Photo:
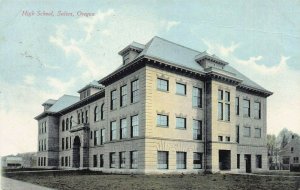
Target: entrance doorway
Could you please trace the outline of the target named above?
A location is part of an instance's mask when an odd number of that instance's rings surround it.
[[[230,170],[231,168],[231,154],[230,150],[219,150],[219,169],[222,170]]]
[[[246,173],[251,173],[251,154],[245,154],[245,161],[246,167],[245,165],[246,171]]]
[[[77,136],[74,138],[73,149],[73,167],[78,168],[80,167],[80,145],[81,145],[79,136]]]

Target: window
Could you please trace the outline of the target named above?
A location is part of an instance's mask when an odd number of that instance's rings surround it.
[[[243,113],[244,117],[250,117],[250,100],[244,99],[243,104]]]
[[[225,92],[225,100],[226,102],[230,102],[230,92],[226,91]]]
[[[64,150],[64,138],[62,138],[62,150]]]
[[[71,116],[70,119],[70,130],[72,128],[73,122],[73,116]]]
[[[121,92],[120,95],[120,106],[122,107],[127,105],[127,85],[125,85],[121,87],[120,92]]]
[[[105,141],[105,129],[101,129],[101,144],[100,142],[101,146]]]
[[[112,110],[116,109],[117,103],[117,92],[118,91],[115,90],[111,91],[111,110]]]
[[[165,115],[158,114],[157,117],[157,126],[162,127],[168,127],[168,117],[169,116]]]
[[[223,120],[223,103],[222,102],[218,102],[218,118],[219,120]]]
[[[99,121],[99,111],[100,111],[98,106],[97,105],[94,109],[94,121]]]
[[[133,169],[137,169],[138,167],[138,152],[136,151],[131,151],[130,154],[130,168]]]
[[[78,124],[80,124],[80,113],[77,114],[78,118]]]
[[[237,168],[240,169],[240,154],[237,154]]]
[[[61,157],[61,166],[64,166],[64,157]]]
[[[158,169],[168,169],[168,151],[158,151],[157,153],[157,157]]]
[[[104,118],[104,102],[101,106],[101,120],[105,119]]]
[[[186,95],[186,85],[185,84],[177,83],[176,84],[176,94],[185,95]]]
[[[85,112],[85,123],[88,123],[89,122],[88,111],[87,109]]]
[[[125,152],[120,152],[119,155],[119,160],[120,164],[119,162],[120,166],[119,164],[120,168],[125,168],[125,162],[126,164],[125,156]]]
[[[223,141],[223,136],[218,136],[218,141]]]
[[[46,157],[44,157],[44,166],[47,166],[46,159]]]
[[[66,130],[65,129],[65,122],[66,121],[62,120],[62,131]]]
[[[193,87],[193,91],[192,94],[193,92],[192,101],[192,105],[193,107],[197,107],[202,108],[202,90],[201,88]]]
[[[94,146],[99,145],[100,145],[100,132],[101,131],[97,130],[95,131],[94,132]]]
[[[257,119],[261,119],[261,103],[259,102],[254,102],[254,118]]]
[[[235,100],[235,111],[236,115],[239,115],[239,97],[236,97]]]
[[[239,138],[240,134],[239,129],[239,125],[237,125],[236,128],[236,142],[239,143]]]
[[[176,163],[177,169],[186,169],[186,152],[176,152]]]
[[[126,138],[127,136],[127,122],[126,118],[120,120],[120,126],[121,124],[120,129],[120,139]]]
[[[68,164],[68,157],[65,157],[65,165],[67,168]]]
[[[194,152],[193,155],[193,168],[196,169],[202,169],[202,153]]]
[[[176,117],[176,128],[181,129],[186,129],[186,118]]]
[[[291,153],[295,152],[294,151],[294,147],[291,147]]]
[[[116,129],[117,131],[116,121],[112,121],[111,123],[111,127],[110,140],[115,140],[116,138],[117,133],[115,132],[117,132]]]
[[[293,157],[293,162],[295,163],[299,163],[299,157]]]
[[[81,115],[81,122],[84,123],[85,123],[84,120],[84,112],[82,110]]]
[[[244,137],[250,137],[251,135],[251,128],[249,127],[244,127]]]
[[[70,144],[70,148],[72,148],[71,145],[72,144],[71,137],[70,138],[70,142],[69,140]]]
[[[136,81],[132,81],[131,84],[131,103],[135,103],[139,101],[139,80],[134,80]]]
[[[93,155],[93,167],[97,167],[97,155]]]
[[[46,133],[47,132],[46,127],[46,123],[45,121],[45,125],[44,132]]]
[[[168,80],[159,79],[158,77],[157,82],[157,88],[158,90],[167,91],[169,90],[168,84]]]
[[[196,140],[202,140],[202,121],[197,120],[193,120],[193,139]]]
[[[259,128],[255,128],[255,137],[257,138],[261,138],[261,129]]]
[[[110,158],[109,156],[110,160],[109,158],[110,162],[110,168],[115,168],[116,157],[116,153],[113,152],[109,154]]]
[[[262,156],[260,155],[256,155],[256,168],[262,168]]]
[[[66,132],[68,130],[69,124],[69,118],[67,118],[66,121]]]
[[[100,166],[101,168],[104,167],[104,155],[102,154],[100,154]]]
[[[132,116],[131,119],[131,137],[135,137],[139,135],[139,122],[138,115],[134,116]]]
[[[218,100],[221,101],[223,100],[223,91],[222,90],[218,90]]]
[[[225,110],[224,115],[225,113],[225,119],[226,121],[230,121],[230,104],[225,103]]]
[[[68,147],[69,145],[69,141],[67,140],[69,140],[67,136],[66,139],[66,149],[70,148]]]
[[[229,142],[230,142],[230,137],[228,136],[226,136],[226,141]]]
[[[93,133],[94,132],[90,131],[90,139],[93,139]]]

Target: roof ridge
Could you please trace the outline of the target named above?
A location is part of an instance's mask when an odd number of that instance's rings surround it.
[[[79,98],[79,96],[72,95],[64,94],[60,97],[60,98],[64,96],[68,96],[75,97]]]
[[[151,39],[158,38],[166,42],[174,44],[180,46],[180,47],[188,49],[198,53],[203,53],[204,51],[203,52],[190,48],[175,42],[173,42],[171,41],[158,36],[155,36]]]

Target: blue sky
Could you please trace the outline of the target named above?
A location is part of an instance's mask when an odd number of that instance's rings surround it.
[[[64,94],[77,95],[76,91],[92,80],[98,80],[112,71],[121,64],[121,57],[116,53],[133,41],[145,43],[156,35],[194,49],[215,54],[228,62],[253,80],[274,93],[268,100],[268,133],[276,134],[284,127],[300,134],[300,66],[297,61],[300,57],[300,1],[294,1],[200,1],[147,1],[94,1],[20,1],[0,1],[0,126],[1,142],[0,155],[19,152],[36,151],[37,145],[37,122],[32,118],[42,112],[42,103],[49,98],[58,98]],[[54,11],[54,15],[59,11],[73,12],[74,17],[44,16],[22,16],[23,11],[45,12]],[[96,14],[91,17],[81,17],[76,15],[78,11]]]

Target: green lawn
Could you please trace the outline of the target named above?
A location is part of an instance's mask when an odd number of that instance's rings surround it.
[[[300,188],[300,177],[263,176],[219,174],[195,175],[123,175],[103,174],[98,172],[84,171],[51,171],[53,172],[11,173],[3,173],[3,175],[7,177],[57,189],[86,189],[84,190],[93,189],[162,189],[166,190],[171,189],[216,189],[220,190],[251,189],[281,189],[279,190],[295,189]]]

